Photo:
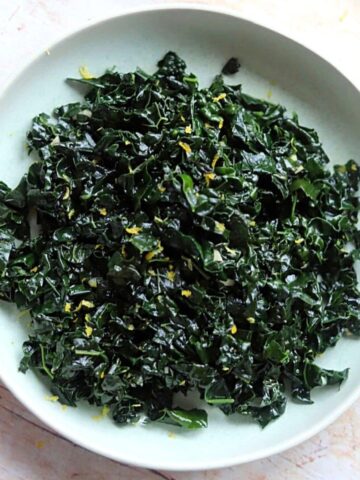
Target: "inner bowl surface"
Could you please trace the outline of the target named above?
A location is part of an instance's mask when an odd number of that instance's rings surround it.
[[[190,7],[166,8],[136,12],[101,22],[76,33],[52,47],[49,55],[44,52],[16,78],[0,99],[0,178],[14,187],[30,164],[24,147],[25,135],[32,117],[43,111],[50,112],[54,107],[80,98],[80,92],[65,83],[64,78],[77,76],[79,65],[87,65],[95,76],[114,65],[121,71],[130,71],[138,66],[150,72],[154,71],[157,61],[169,50],[174,50],[187,62],[189,70],[198,75],[203,85],[207,85],[231,56],[239,57],[242,67],[236,75],[228,78],[230,83],[243,83],[244,92],[284,104],[290,112],[297,111],[302,123],[317,130],[328,154],[334,163],[343,162],[350,158],[359,159],[360,139],[358,132],[360,121],[360,96],[356,88],[328,63],[302,46],[274,32],[233,15]],[[346,339],[325,354],[319,362],[322,366],[339,369],[350,367],[350,375],[339,391],[329,388],[314,393],[315,404],[308,406],[294,404],[289,400],[286,413],[262,431],[253,421],[236,416],[228,418],[215,408],[209,408],[209,427],[201,431],[184,431],[175,427],[156,424],[118,427],[107,418],[95,423],[92,417],[98,413],[96,409],[86,405],[63,412],[59,405],[44,400],[49,391],[43,381],[32,372],[25,375],[18,372],[22,343],[26,337],[26,322],[11,305],[0,304],[0,377],[15,395],[39,418],[66,437],[88,449],[117,460],[140,466],[173,470],[189,470],[215,468],[237,464],[268,456],[295,445],[316,433],[340,415],[360,394],[360,349],[357,341]]]

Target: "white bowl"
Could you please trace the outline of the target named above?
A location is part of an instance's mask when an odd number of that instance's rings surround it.
[[[277,33],[223,11],[208,10],[200,7],[183,6],[154,8],[130,13],[95,24],[66,38],[39,56],[16,77],[0,98],[0,178],[14,186],[30,164],[24,148],[24,139],[32,117],[42,111],[49,112],[55,106],[79,99],[78,92],[63,81],[66,77],[78,75],[78,66],[86,64],[93,73],[100,74],[108,67],[115,65],[121,71],[133,70],[137,65],[152,73],[159,58],[170,49],[179,53],[186,61],[190,70],[199,75],[204,85],[209,82],[231,56],[239,57],[242,65],[240,72],[229,80],[243,83],[245,92],[282,103],[291,111],[297,111],[302,122],[317,129],[327,152],[334,162],[343,162],[352,157],[359,158],[360,144],[360,96],[356,88],[331,65],[307,49]],[[72,441],[88,449],[116,460],[140,466],[173,470],[193,470],[229,466],[271,455],[300,443],[324,428],[344,411],[360,395],[360,344],[353,340],[343,340],[321,358],[321,365],[339,369],[350,367],[349,378],[340,389],[330,388],[315,392],[313,405],[300,405],[289,402],[285,414],[262,431],[255,423],[237,416],[226,417],[217,409],[209,408],[209,428],[195,432],[158,424],[118,427],[108,418],[96,422],[91,418],[98,411],[86,405],[64,411],[58,405],[45,400],[47,389],[41,379],[31,372],[24,375],[18,372],[22,343],[26,336],[26,321],[19,319],[15,307],[2,303],[0,310],[0,375],[3,381],[24,405],[48,425]]]

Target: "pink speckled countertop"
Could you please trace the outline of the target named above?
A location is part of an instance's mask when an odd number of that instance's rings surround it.
[[[171,473],[146,470],[125,466],[98,456],[72,444],[51,431],[19,404],[4,386],[0,385],[0,480],[61,480],[65,479],[90,480],[154,480],[158,478],[173,480],[333,480],[354,480],[360,477],[360,400],[330,427],[302,445],[270,458],[233,468],[195,473]],[[338,67],[355,84],[360,88],[360,0],[205,0],[197,3],[225,5],[238,11],[244,16],[277,30],[312,48]],[[0,0],[0,91],[8,79],[36,52],[43,51],[56,40],[79,26],[117,13],[130,4],[128,0],[6,0]],[[154,0],[131,0],[131,6],[165,3]]]

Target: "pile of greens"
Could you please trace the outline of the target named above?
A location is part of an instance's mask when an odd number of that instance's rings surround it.
[[[245,95],[240,86],[228,86],[219,75],[208,88],[200,89],[196,75],[186,73],[184,61],[170,51],[158,64],[158,71],[151,76],[140,70],[124,74],[112,70],[94,79],[85,68],[79,81],[88,87],[83,101],[55,108],[52,118],[44,113],[36,117],[28,134],[28,146],[38,157],[15,190],[0,183],[0,297],[31,313],[31,329],[19,370],[35,369],[49,377],[51,392],[64,404],[75,406],[80,399],[105,408],[118,423],[135,422],[144,413],[147,418],[193,428],[207,426],[206,411],[179,408],[175,394],[197,391],[207,404],[218,406],[226,415],[234,413],[250,415],[263,426],[284,412],[288,390],[299,402],[311,403],[311,389],[343,382],[348,372],[321,369],[313,361],[344,334],[360,335],[359,294],[353,263],[359,256],[360,235],[357,229],[359,168],[353,160],[330,171],[326,166],[328,159],[314,130],[301,126],[296,115],[290,115],[283,107]],[[234,58],[224,73],[234,72],[239,66]],[[35,216],[37,225],[30,227]]]

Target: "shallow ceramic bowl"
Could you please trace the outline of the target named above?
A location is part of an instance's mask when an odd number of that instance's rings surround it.
[[[77,32],[50,48],[50,56],[45,51],[20,73],[0,98],[0,178],[14,187],[30,164],[24,148],[25,135],[33,115],[79,98],[79,93],[64,82],[64,78],[78,75],[78,66],[86,64],[94,74],[101,74],[106,68],[114,65],[121,71],[133,70],[137,65],[152,73],[158,60],[170,49],[180,54],[186,61],[190,70],[198,74],[204,86],[218,73],[226,60],[232,56],[239,57],[242,65],[240,72],[228,80],[242,83],[246,92],[284,104],[291,111],[296,111],[303,123],[318,130],[326,151],[334,162],[343,162],[352,157],[359,158],[360,146],[360,96],[355,87],[332,66],[304,47],[279,34],[228,13],[189,7],[155,9],[135,12],[104,21]],[[46,401],[47,387],[32,371],[25,375],[18,372],[22,343],[26,336],[26,321],[19,318],[15,308],[2,304],[0,310],[0,375],[3,381],[24,405],[48,425],[72,441],[92,451],[126,463],[153,468],[180,470],[206,469],[234,465],[274,454],[302,442],[325,427],[343,412],[360,394],[360,343],[353,340],[343,340],[321,358],[321,365],[339,369],[350,367],[350,375],[339,391],[333,387],[314,393],[315,404],[308,406],[289,402],[285,414],[262,431],[255,423],[237,416],[226,417],[217,409],[209,408],[209,428],[199,431],[185,431],[178,428],[156,424],[118,427],[107,418],[95,423],[92,417],[97,414],[96,409],[85,405],[64,411],[56,404]]]

